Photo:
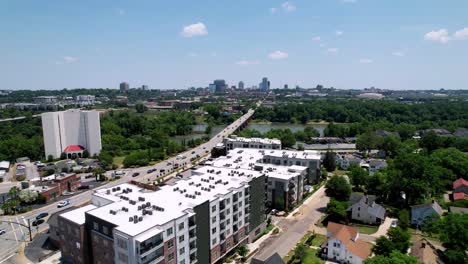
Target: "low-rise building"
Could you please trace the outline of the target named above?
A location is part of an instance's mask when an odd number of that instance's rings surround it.
[[[251,138],[239,137],[234,135],[232,136],[224,139],[224,144],[226,148],[228,151],[237,148],[245,148],[266,149],[281,149],[281,142],[279,139],[257,138]]]
[[[442,216],[443,212],[441,207],[440,206],[436,201],[434,201],[424,204],[416,205],[411,207],[411,224],[416,226],[419,227],[423,225],[424,225],[424,223],[432,218]]]
[[[425,264],[437,264],[442,263],[438,255],[437,250],[427,239],[423,238],[424,239],[417,240],[412,246],[409,254],[417,258],[420,263]]]
[[[372,195],[365,195],[353,193],[350,198],[350,206],[347,210],[351,213],[351,219],[357,221],[368,224],[375,224],[379,225],[385,220],[386,210],[385,208],[375,202],[376,197]]]
[[[453,200],[460,200],[467,199],[468,197],[468,181],[462,178],[460,178],[453,182]]]
[[[327,259],[341,263],[360,264],[371,255],[371,245],[363,241],[359,240],[359,234],[357,228],[352,227],[331,222],[329,222],[327,226],[327,241],[321,246],[323,250],[323,257],[327,258]]]

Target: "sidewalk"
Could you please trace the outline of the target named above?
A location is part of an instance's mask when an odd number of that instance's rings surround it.
[[[59,250],[58,252],[53,255],[52,255],[46,259],[45,259],[42,261],[38,263],[45,264],[55,264],[60,263],[61,256],[61,252]]]

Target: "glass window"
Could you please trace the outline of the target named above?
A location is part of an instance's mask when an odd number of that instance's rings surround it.
[[[215,238],[213,238],[212,241],[212,245],[215,245],[217,243],[217,239]]]
[[[169,240],[167,246],[168,244],[168,248],[172,248],[174,245],[174,240],[170,239],[172,240]]]
[[[168,256],[168,261],[172,261],[174,258],[174,253],[170,253]]]
[[[97,231],[99,230],[99,224],[97,222],[93,222],[93,229]]]
[[[107,226],[103,226],[103,233],[107,235],[109,234],[109,230]]]
[[[180,235],[182,236],[179,236],[179,243],[183,242],[185,238],[184,235]]]
[[[215,212],[216,210],[216,205],[213,205],[212,208],[212,212]]]
[[[185,259],[183,259],[178,263],[181,264],[185,264]]]
[[[212,223],[215,223],[216,221],[216,216],[212,217]]]
[[[185,253],[185,247],[183,247],[179,249],[179,254],[182,255]]]
[[[229,204],[230,202],[230,198],[227,198],[226,200],[226,204]]]
[[[178,228],[180,229],[178,229],[179,231],[184,229],[184,222],[183,222],[181,223],[180,223]]]
[[[166,234],[167,236],[171,236],[173,233],[173,228],[171,228],[173,227],[169,228],[166,230]]]
[[[212,228],[212,234],[216,233],[216,227],[214,228]]]

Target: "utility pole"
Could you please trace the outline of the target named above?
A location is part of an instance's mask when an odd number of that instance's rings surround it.
[[[28,219],[28,225],[22,224],[18,222],[6,220],[2,220],[1,222],[3,222],[13,224],[19,225],[24,227],[28,229],[29,232],[30,242],[32,242],[32,235],[31,228],[30,219]]]

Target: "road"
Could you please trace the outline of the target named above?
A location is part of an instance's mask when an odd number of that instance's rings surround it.
[[[294,248],[297,243],[304,236],[308,230],[313,230],[313,226],[320,218],[323,214],[329,199],[325,194],[325,188],[322,186],[309,198],[305,201],[296,214],[292,217],[281,218],[276,224],[279,228],[281,230],[280,235],[268,238],[260,245],[259,250],[253,257],[263,260],[266,259],[276,252],[282,257],[286,256],[291,249]]]
[[[107,183],[99,188],[108,188],[132,180],[143,182],[153,181],[171,171],[175,170],[174,164],[178,163],[180,168],[183,164],[187,165],[191,164],[191,159],[197,157],[197,155],[201,157],[209,153],[213,147],[222,142],[223,138],[228,136],[234,132],[253,115],[254,110],[250,109],[247,113],[228,126],[222,131],[205,143],[176,156],[168,159],[155,165],[126,170],[124,175],[121,179]],[[7,232],[0,236],[0,263],[14,263],[14,257],[20,243],[29,239],[27,228],[13,224],[1,223],[0,228]],[[19,216],[7,217],[2,217],[0,220],[7,220],[28,225],[27,224],[28,219],[32,222],[39,213],[45,212],[50,215],[56,212],[63,210],[65,208],[57,208],[57,204],[53,203]],[[90,201],[93,190],[89,190],[82,193],[69,197],[70,205],[80,205]],[[37,228],[33,228],[33,236],[37,233],[48,229],[47,221]],[[155,172],[148,174],[147,171],[154,168]],[[135,177],[131,177],[135,173],[140,173]]]

